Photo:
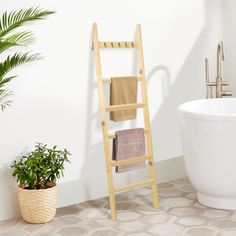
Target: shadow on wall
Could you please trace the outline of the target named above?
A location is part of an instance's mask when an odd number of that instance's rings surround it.
[[[184,63],[180,71],[171,85],[173,78],[167,65],[158,65],[153,67],[147,74],[148,91],[150,91],[155,83],[159,82],[160,79],[159,72],[165,73],[161,82],[162,86],[162,102],[159,109],[152,113],[151,108],[151,120],[154,151],[154,155],[157,159],[164,158],[169,158],[171,154],[171,144],[176,143],[174,144],[181,147],[179,124],[178,125],[177,109],[178,105],[185,101],[203,98],[205,93],[204,86],[204,58],[206,49],[206,45],[209,30],[204,26],[196,40],[194,45]],[[86,178],[86,183],[81,190],[85,196],[84,199],[90,199],[94,197],[104,196],[108,192],[107,188],[104,153],[103,149],[102,134],[100,124],[100,116],[98,106],[97,84],[96,83],[93,56],[93,52],[89,49],[88,69],[87,102],[87,112],[86,117],[89,117],[85,129],[86,129],[85,155],[85,160],[81,169],[81,178]],[[6,212],[11,212],[15,211],[17,205],[16,200],[16,194],[12,194],[16,189],[16,185],[14,179],[10,175],[9,169],[4,165],[0,170],[0,178],[4,183],[4,190],[6,199],[2,202],[6,203]],[[126,174],[119,175],[123,182],[131,182],[135,177],[136,172],[140,177],[145,175],[144,171],[137,171]],[[152,107],[156,105],[154,94],[149,93],[149,106]],[[92,141],[94,131],[100,132],[99,139],[94,146]],[[210,11],[210,1],[205,1],[205,13],[206,17],[205,25],[207,22],[207,12]],[[136,71],[137,67],[135,58],[133,70]],[[74,184],[68,190],[73,190]],[[92,44],[92,31],[91,33],[91,46]],[[133,128],[135,123],[131,123]],[[118,124],[116,128],[121,128]],[[173,159],[175,156],[171,156]]]
[[[162,99],[163,101],[158,111],[154,114],[150,114],[152,118],[151,123],[154,148],[154,156],[158,158],[175,158],[176,156],[170,157],[171,153],[171,148],[169,144],[176,143],[177,146],[181,147],[180,129],[179,127],[177,109],[178,105],[186,101],[204,98],[205,91],[204,84],[204,59],[206,51],[206,43],[209,29],[207,30],[205,26],[207,21],[207,13],[210,9],[210,5],[209,2],[205,1],[205,20],[204,25],[195,41],[193,46],[186,59],[181,69],[171,85],[172,80],[170,71],[167,65],[158,65],[152,68],[147,75],[148,92],[150,89],[150,82],[156,80],[160,79],[158,75],[160,71],[164,72],[164,76],[162,80]],[[87,113],[87,117],[92,117],[87,123],[86,128],[87,132],[85,148],[85,161],[81,170],[82,172],[81,176],[86,176],[88,179],[88,183],[86,191],[87,194],[86,199],[92,199],[95,192],[104,195],[104,191],[107,193],[107,190],[101,191],[101,187],[108,189],[107,188],[104,153],[103,149],[102,134],[100,123],[100,116],[98,108],[93,114],[94,106],[98,107],[98,101],[95,105],[91,103],[95,100],[93,96],[97,96],[97,102],[98,98],[97,89],[94,66],[93,52],[89,51],[90,54],[88,68],[89,76],[88,81],[87,101],[89,101]],[[100,140],[96,145],[92,145],[91,142],[92,134],[94,129],[99,130],[101,134]],[[129,173],[123,176],[119,175],[119,178],[123,178],[123,182],[130,182],[135,178],[135,174]],[[155,100],[149,93],[149,106],[155,106]],[[139,176],[144,176],[143,171]],[[180,155],[182,155],[182,150],[180,150]],[[137,68],[135,64],[134,68]]]
[[[16,190],[17,192],[15,180],[13,178],[11,169],[9,165],[5,164],[0,169],[1,190],[1,192],[4,194],[1,194],[1,202],[4,203],[4,207],[1,207],[2,215],[6,215],[13,216],[16,214],[18,215],[19,213],[18,208],[18,204]]]
[[[89,50],[88,73],[88,80],[87,95],[88,107],[86,116],[91,118],[87,123],[86,127],[86,131],[85,154],[85,161],[81,170],[81,176],[86,179],[87,183],[86,188],[87,189],[82,191],[87,194],[86,198],[89,199],[93,197],[94,195],[98,196],[99,192],[104,197],[104,191],[101,191],[101,186],[104,186],[106,179],[105,159],[104,156],[103,141],[102,143],[103,137],[101,127],[99,107],[98,98],[98,91],[97,82],[95,76],[95,65],[93,51]],[[91,142],[93,134],[93,130],[100,133],[99,141],[96,145],[92,145]],[[132,69],[134,75],[137,70],[137,65],[136,52],[133,53],[133,59],[134,63]],[[112,124],[117,130],[122,128],[122,122],[118,122]],[[123,181],[132,181],[132,175],[123,175]],[[105,96],[105,100],[108,100],[109,90],[105,88],[104,92]],[[134,127],[136,121],[132,121],[130,125]],[[92,44],[92,31],[91,33],[91,46]],[[97,101],[94,104],[93,101]],[[107,192],[105,188],[105,192]]]
[[[177,150],[177,147],[182,147],[180,135],[180,131],[177,108],[181,103],[191,100],[200,99],[204,98],[205,94],[204,81],[204,56],[203,43],[205,40],[205,30],[203,29],[190,53],[179,73],[173,83],[170,87],[170,74],[167,67],[161,67],[165,69],[167,81],[163,81],[162,84],[163,84],[162,89],[167,90],[163,95],[163,102],[160,108],[156,114],[152,115],[152,121],[151,119],[152,128],[152,132],[154,148],[154,152],[155,156],[163,158],[170,158],[172,150],[172,148],[169,144],[175,145]],[[148,74],[147,81],[155,79],[159,79],[155,75],[158,70],[152,69],[152,72]],[[149,105],[155,104],[155,102],[150,102],[152,99],[149,94]]]

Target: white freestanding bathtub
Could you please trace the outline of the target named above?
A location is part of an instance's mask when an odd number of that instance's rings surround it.
[[[199,202],[210,207],[226,209],[232,209],[236,210],[236,98],[224,98],[222,99],[208,99],[192,101],[183,104],[179,106],[179,112],[181,124],[184,156],[188,177],[197,191],[197,198]]]

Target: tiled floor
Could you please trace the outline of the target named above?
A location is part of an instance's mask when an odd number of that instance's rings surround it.
[[[0,236],[22,236],[26,235],[41,236],[81,236],[86,235],[91,236],[148,236],[152,235],[175,236],[181,235],[202,236],[236,236],[236,211],[231,211],[212,209],[203,206],[196,201],[196,193],[186,178],[158,185],[159,187],[160,208],[156,209],[152,208],[149,188],[143,188],[123,193],[117,195],[118,221],[115,222],[110,219],[108,202],[108,198],[104,198],[58,209],[56,218],[51,223],[40,225],[34,225],[28,224],[19,219],[8,220],[0,223]]]

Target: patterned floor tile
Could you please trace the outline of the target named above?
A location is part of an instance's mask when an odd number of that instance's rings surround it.
[[[184,216],[180,217],[177,221],[177,223],[181,225],[190,227],[193,226],[199,226],[203,225],[208,221],[205,218],[197,216]]]
[[[181,179],[159,184],[159,196],[160,208],[153,208],[152,204],[151,189],[146,187],[122,193],[116,195],[117,207],[117,221],[112,221],[110,217],[109,199],[106,197],[58,209],[55,219],[49,223],[40,225],[35,225],[26,223],[20,218],[0,222],[0,236],[85,236],[175,236],[236,236],[236,211],[221,210],[209,208],[197,202],[195,190],[191,185],[188,179]]]
[[[153,235],[145,232],[140,232],[142,233],[132,233],[126,235],[128,236],[149,236]]]
[[[223,228],[236,228],[236,222],[234,221],[230,221],[232,220],[225,218],[227,219],[222,219],[213,221],[209,224],[211,225],[219,228],[225,229]]]
[[[166,182],[168,183],[162,183],[158,185],[158,189],[161,190],[173,189],[175,186],[175,184],[170,182]]]
[[[107,216],[108,216],[108,211],[106,209],[102,208],[89,208],[85,209],[78,214],[79,217],[82,218],[93,218],[91,219],[98,218],[103,218]]]
[[[176,208],[172,208],[168,211],[172,214],[176,216],[196,216],[203,215],[204,212],[205,211],[199,208],[193,207],[178,207]]]
[[[134,222],[122,223],[119,225],[119,229],[125,232],[132,232],[139,231],[137,232],[143,231],[146,226],[145,224],[139,221],[132,221]]]
[[[204,216],[208,218],[212,218],[212,219],[216,218],[220,218],[229,216],[230,214],[230,212],[225,210],[213,209],[206,209],[203,215]]]
[[[186,185],[181,185],[176,187],[176,189],[182,192],[191,193],[197,192],[196,191],[193,187],[193,186],[189,184],[184,184]]]
[[[88,236],[120,236],[125,234],[123,233],[115,230],[105,229],[100,229],[96,230],[92,232],[88,233]]]
[[[173,190],[171,189],[169,190],[159,190],[159,196],[164,197],[162,198],[174,197],[178,197],[184,194],[180,191],[173,189]]]
[[[229,230],[224,230],[221,234],[221,236],[235,236],[236,234],[236,229],[231,229]]]
[[[200,226],[202,227],[191,227],[186,229],[183,234],[185,236],[215,236],[217,232],[216,229],[205,226]]]
[[[144,218],[143,218],[145,223],[154,224],[159,224],[169,222],[173,222],[176,218],[176,217],[163,213],[159,213],[161,214],[152,214],[148,215]]]
[[[119,221],[125,221],[136,220],[141,217],[141,214],[140,213],[130,212],[122,212],[117,215],[119,216],[117,216]]]
[[[189,206],[192,202],[192,200],[182,197],[176,197],[174,198],[166,198],[161,201],[161,205],[163,206],[174,207],[180,207]]]
[[[86,235],[86,230],[78,226],[68,226],[66,227],[65,227],[57,231],[58,235],[65,236],[69,236],[69,235],[71,236]]]
[[[166,223],[164,224],[155,224],[151,226],[148,230],[148,232],[153,233],[155,235],[173,235],[171,236],[177,235],[175,236],[181,235],[184,229],[184,227],[173,223]]]
[[[188,178],[180,178],[182,179],[178,179],[170,181],[172,183],[174,183],[178,185],[178,186],[184,184],[191,184],[191,183]]]

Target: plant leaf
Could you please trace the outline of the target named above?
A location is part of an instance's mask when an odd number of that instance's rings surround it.
[[[22,32],[14,34],[13,35],[7,38],[0,38],[0,53],[1,53],[10,48],[16,46],[26,46],[34,42],[34,38],[32,33],[30,32]]]
[[[40,9],[37,7],[35,8],[33,7],[30,8],[25,10],[24,9],[16,11],[11,11],[10,13],[6,12],[4,12],[1,19],[0,20],[0,37],[2,37],[4,36],[15,29],[25,24],[26,23],[31,22],[36,20],[40,20],[45,18],[49,15],[53,14],[56,12],[45,10]]]
[[[5,78],[0,81],[0,88],[2,88],[6,83],[10,82],[13,78],[18,77],[16,76],[12,76]]]
[[[39,54],[35,54],[29,55],[29,53],[23,53],[25,54],[18,53],[16,53],[12,56],[8,56],[4,62],[0,63],[0,83],[4,78],[4,77],[9,71],[18,66],[26,63],[38,60],[40,60]]]
[[[9,105],[13,102],[7,98],[9,98],[9,97],[13,95],[13,92],[12,91],[4,90],[0,90],[0,108],[3,112],[5,110],[7,106],[11,106]]]

